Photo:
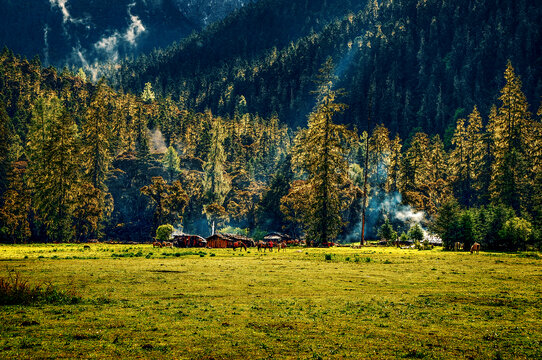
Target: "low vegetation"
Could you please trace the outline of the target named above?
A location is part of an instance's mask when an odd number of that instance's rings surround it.
[[[81,299],[73,289],[63,290],[59,289],[50,283],[40,283],[33,286],[29,280],[22,276],[20,273],[13,270],[9,270],[8,275],[4,277],[0,277],[0,305],[19,305],[42,304],[73,304],[78,303]]]
[[[227,249],[154,249],[149,245],[126,245],[92,244],[88,250],[77,244],[0,245],[1,277],[5,278],[15,270],[29,283],[38,284],[50,282],[60,289],[74,289],[83,300],[74,303],[45,302],[0,306],[0,349],[4,359],[37,358],[168,358],[191,359],[281,358],[320,359],[361,358],[384,359],[411,358],[438,359],[534,359],[542,357],[541,302],[541,253],[479,253],[443,251],[439,248],[423,251],[381,247],[316,249],[312,248],[288,248],[286,252],[259,252],[254,248],[242,253]],[[139,256],[116,257],[111,254],[143,254]]]

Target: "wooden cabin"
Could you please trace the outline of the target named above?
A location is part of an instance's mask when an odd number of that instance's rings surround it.
[[[233,240],[223,234],[219,233],[217,233],[207,238],[207,246],[211,248],[229,248],[233,247],[233,242],[235,242],[235,240]]]
[[[201,236],[195,235],[179,234],[181,235],[173,235],[173,246],[181,248],[186,248],[197,247],[195,248],[207,247],[207,240]]]
[[[221,234],[228,238],[234,241],[235,242],[241,242],[247,247],[255,247],[256,245],[254,240],[245,236],[234,234],[227,233],[225,234]]]
[[[211,248],[232,248],[234,242],[242,242],[245,246],[250,247],[254,247],[255,243],[253,239],[244,236],[233,234],[218,233],[207,238],[207,246]]]

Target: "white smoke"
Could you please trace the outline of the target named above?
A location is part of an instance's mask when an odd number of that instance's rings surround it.
[[[119,38],[118,33],[114,34],[113,36],[105,37],[98,41],[94,46],[96,49],[106,54],[109,61],[115,62],[118,60],[119,54],[118,55]]]
[[[81,19],[73,17],[70,13],[67,6],[68,0],[49,0],[51,6],[54,7],[58,7],[60,10],[62,14],[63,18],[63,24],[69,23],[76,24],[85,24],[87,23],[87,19]]]
[[[137,45],[136,44],[136,40],[142,33],[146,31],[146,29],[143,24],[139,17],[132,14],[131,11],[132,7],[135,6],[135,2],[128,6],[128,13],[130,17],[131,22],[126,32],[123,37],[127,41],[133,46]]]
[[[49,27],[47,23],[44,28],[44,47],[43,52],[44,50],[44,65],[47,66],[49,65],[49,50],[48,37]]]
[[[66,5],[67,4],[67,0],[49,0],[51,5],[52,6],[56,6],[61,10],[63,17],[63,23],[70,22],[72,22],[72,19]]]
[[[402,203],[402,197],[399,192],[389,193],[381,192],[376,191],[370,198],[366,210],[365,235],[365,239],[376,239],[379,226],[387,217],[394,226],[395,230],[399,233],[408,231],[414,225],[420,225],[427,235],[423,225],[427,220],[424,212],[415,210],[409,205]],[[360,219],[359,223],[355,226],[351,233],[345,236],[344,242],[358,242],[361,238],[361,234],[362,224]]]
[[[159,153],[157,154],[165,153],[167,149],[165,141],[165,139],[162,134],[160,130],[157,128],[149,132],[149,136],[151,140],[151,153]]]
[[[99,41],[94,44],[94,48],[98,53],[102,59],[108,62],[117,62],[119,58],[119,49],[125,45],[132,47],[137,46],[137,38],[147,30],[139,17],[131,13],[132,7],[135,6],[135,2],[127,6],[127,10],[130,22],[125,32],[123,33],[116,31],[111,35],[102,37]]]

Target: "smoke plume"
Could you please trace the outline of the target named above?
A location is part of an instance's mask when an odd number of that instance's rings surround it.
[[[156,128],[155,130],[149,131],[149,137],[151,140],[151,153],[159,153],[157,154],[165,153],[167,149],[165,141],[165,139],[162,134],[160,130]]]

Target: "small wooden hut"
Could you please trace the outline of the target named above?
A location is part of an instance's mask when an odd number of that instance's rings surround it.
[[[218,233],[207,238],[207,246],[211,248],[232,248],[234,242],[241,242],[247,247],[254,247],[255,243],[253,239],[243,236],[234,234],[222,233]]]
[[[196,235],[193,235],[182,234],[178,235],[174,235],[173,238],[173,244],[175,247],[184,248],[188,248],[195,247],[199,248],[208,246],[207,245],[207,240],[200,236]]]
[[[222,235],[234,241],[235,242],[241,242],[247,247],[254,247],[255,245],[255,241],[252,239],[245,236],[234,234],[226,233]]]
[[[207,246],[211,248],[229,248],[233,247],[233,242],[235,242],[236,241],[232,239],[225,235],[220,233],[217,233],[207,238]]]

